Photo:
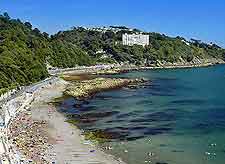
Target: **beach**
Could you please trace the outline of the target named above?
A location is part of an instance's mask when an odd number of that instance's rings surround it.
[[[51,102],[54,101],[54,98],[61,97],[64,90],[68,83],[61,79],[58,79],[58,81],[46,87],[42,87],[38,91],[34,92],[33,100],[26,106],[26,110],[20,111],[15,118],[9,125],[9,132],[8,132],[10,152],[14,152],[18,156],[17,158],[28,163],[29,161],[35,163],[55,163],[80,164],[124,164],[120,159],[114,159],[113,156],[106,154],[90,141],[86,141],[82,135],[80,130],[73,125],[66,122],[66,118],[62,114],[57,111],[55,107]]]
[[[66,117],[61,113],[59,113],[54,104],[55,98],[59,98],[62,97],[66,90],[71,87],[74,89],[72,94],[67,94],[76,98],[89,96],[93,92],[99,92],[108,88],[115,88],[132,83],[132,80],[127,81],[128,79],[107,79],[101,78],[96,80],[85,80],[82,82],[77,82],[72,85],[68,82],[58,77],[52,77],[33,85],[22,91],[3,106],[6,110],[5,115],[6,127],[1,134],[2,141],[0,144],[2,158],[5,163],[27,163],[31,162],[36,163],[46,163],[91,164],[121,164],[125,163],[117,156],[117,158],[111,155],[106,154],[103,150],[98,147],[92,141],[86,140],[81,130],[74,125],[69,123]],[[84,88],[85,86],[89,86],[77,95],[79,87]],[[135,83],[146,81],[144,80],[133,79]],[[80,72],[73,71],[73,75],[79,75]],[[112,81],[116,86],[110,86]],[[109,74],[107,70],[105,74]]]
[[[37,96],[35,101],[32,103],[31,108],[32,118],[36,120],[42,120],[46,121],[48,125],[47,129],[49,136],[53,142],[52,146],[47,152],[47,159],[49,162],[79,164],[95,164],[100,163],[112,164],[123,163],[114,159],[108,155],[97,149],[95,145],[87,144],[88,142],[84,140],[84,138],[81,134],[80,130],[74,126],[64,121],[67,119],[61,114],[59,114],[53,104],[49,103],[55,98],[62,96],[62,92],[65,88],[64,83],[63,85],[59,84],[51,88],[44,89],[40,91],[39,96]]]
[[[122,159],[129,164],[143,164],[148,163],[157,164],[161,163],[170,164],[198,164],[202,163],[207,164],[220,164],[224,163],[224,119],[225,105],[223,96],[225,92],[224,85],[225,78],[224,73],[225,68],[223,64],[214,67],[210,67],[186,69],[152,70],[142,71],[133,71],[125,74],[113,75],[113,77],[126,78],[140,78],[151,79],[150,83],[143,84],[135,88],[123,88],[99,93],[85,101],[77,101],[70,97],[66,97],[57,105],[57,109],[65,114],[69,113],[68,118],[78,127],[87,132],[93,132],[90,136],[92,139],[92,134],[99,134],[99,138],[104,134],[110,134],[106,139],[112,141],[101,144],[101,146],[110,146],[113,150],[107,150],[107,152],[117,157]]]

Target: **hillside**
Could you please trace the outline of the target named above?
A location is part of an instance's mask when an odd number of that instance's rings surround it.
[[[215,44],[207,44],[202,42],[198,40],[191,39],[191,41],[188,41],[181,37],[172,38],[162,34],[156,33],[152,33],[142,32],[137,29],[130,29],[123,26],[119,27],[112,26],[109,28],[97,28],[89,29],[81,27],[76,27],[71,30],[60,32],[51,37],[57,40],[61,40],[77,45],[87,52],[91,56],[95,58],[97,62],[101,62],[104,60],[110,62],[127,62],[137,64],[137,65],[156,64],[161,61],[166,62],[174,63],[182,61],[183,62],[191,62],[197,59],[210,59],[214,58],[225,60],[225,50],[217,45]],[[122,45],[122,33],[134,34],[139,33],[148,34],[150,38],[150,45],[145,47],[137,45],[131,46],[126,46]]]
[[[90,57],[83,51],[78,47],[68,42],[60,41],[50,40],[47,33],[42,33],[36,28],[32,28],[31,23],[27,22],[23,23],[18,19],[11,19],[6,12],[2,15],[0,15],[0,93],[4,92],[9,89],[14,88],[21,85],[27,85],[45,78],[49,75],[46,67],[46,63],[49,63],[54,66],[63,67],[73,67],[77,65],[90,65],[91,61]]]
[[[45,64],[46,54],[49,54],[50,49],[47,42],[47,38],[37,29],[32,29],[31,23],[22,23],[19,19],[15,20],[16,19],[10,19],[6,12],[5,14],[0,16],[0,76],[0,88],[16,87],[14,86],[21,85],[30,83],[46,78],[48,75]]]
[[[140,33],[140,30],[136,29],[129,29],[123,26],[119,27],[112,26],[109,28],[101,28],[89,29],[81,27],[77,27],[67,31],[61,31],[51,37],[45,32],[41,33],[39,29],[33,28],[31,23],[27,22],[22,22],[18,19],[11,19],[7,13],[0,15],[0,94],[11,88],[14,88],[21,85],[27,85],[43,79],[48,76],[47,65],[55,67],[65,68],[74,67],[78,65],[92,65],[100,63],[129,63],[139,65],[156,65],[163,62],[175,63],[180,61],[185,62],[190,62],[201,59],[218,59],[225,60],[225,50],[217,45],[213,44],[207,44],[197,40],[187,41],[183,38],[179,37],[174,38],[156,33],[144,33],[150,35],[150,45],[145,47],[137,45],[131,46],[126,46],[122,45],[122,34],[127,33]]]

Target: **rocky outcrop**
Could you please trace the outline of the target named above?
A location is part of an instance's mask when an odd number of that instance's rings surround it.
[[[64,94],[72,96],[79,99],[82,98],[88,97],[93,94],[97,92],[99,92],[105,90],[117,88],[122,88],[120,87],[126,86],[130,84],[134,84],[136,83],[143,82],[146,80],[140,79],[130,79],[112,78],[96,78],[96,79],[80,81],[75,82],[68,86]]]

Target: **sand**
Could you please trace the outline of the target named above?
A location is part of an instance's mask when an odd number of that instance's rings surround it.
[[[70,123],[65,122],[66,119],[61,113],[57,112],[56,108],[50,103],[54,98],[62,96],[62,93],[67,85],[63,81],[48,88],[44,88],[39,91],[39,93],[36,93],[34,102],[30,105],[32,119],[37,120],[42,120],[47,121],[47,129],[46,129],[50,139],[50,147],[47,151],[47,159],[50,163],[54,162],[58,164],[125,164],[121,160],[117,160],[112,157],[114,156],[109,155],[98,149],[95,145],[85,144],[84,138],[81,134],[80,130],[73,125],[69,124]]]

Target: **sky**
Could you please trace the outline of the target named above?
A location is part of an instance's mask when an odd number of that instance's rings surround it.
[[[221,46],[225,47],[225,0],[36,0],[0,0],[0,13],[7,12],[13,18],[18,18],[24,21],[28,21],[32,23],[34,27],[36,27],[43,31],[53,34],[61,30],[67,30],[74,26],[78,26],[93,27],[98,26],[121,25],[136,28],[149,32],[159,32],[171,36],[181,36],[187,39],[193,38],[208,42],[213,42]]]

